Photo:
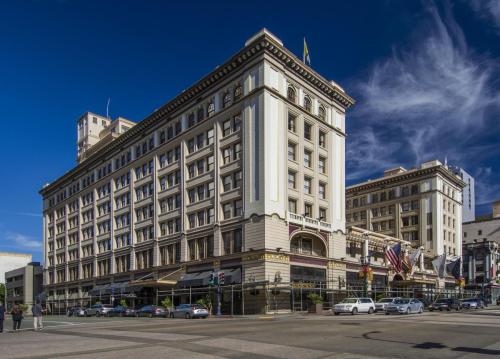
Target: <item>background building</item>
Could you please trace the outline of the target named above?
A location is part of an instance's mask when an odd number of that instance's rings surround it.
[[[460,256],[462,248],[462,199],[461,192],[465,183],[438,161],[423,162],[420,167],[409,170],[399,167],[394,169],[386,170],[383,177],[357,184],[347,188],[347,227],[355,226],[398,238],[410,242],[412,247],[423,247],[427,260],[426,268],[431,268],[430,261],[433,257],[445,253],[452,256]]]
[[[32,261],[32,255],[30,254],[13,253],[5,252],[0,252],[0,283],[5,283],[5,273],[11,270],[15,269],[20,268],[27,265],[28,263]]]
[[[475,183],[474,178],[463,169],[456,166],[447,166],[451,171],[457,175],[465,182],[465,186],[462,192],[462,222],[471,222],[475,220]]]
[[[46,272],[45,281],[50,300],[90,299],[99,295],[136,290],[137,300],[152,301],[156,290],[173,286],[207,285],[211,272],[224,270],[227,283],[282,281],[324,282],[345,274],[345,265],[339,262],[346,254],[345,223],[345,111],[354,102],[336,83],[326,80],[300,61],[273,35],[264,29],[247,41],[243,49],[207,76],[127,131],[119,129],[112,141],[102,142],[113,123],[103,117],[88,113],[78,121],[78,166],[42,189]]]
[[[487,285],[490,289],[493,300],[500,295],[500,227],[500,201],[493,202],[493,210],[491,215],[481,217],[472,222],[463,223],[463,236],[464,240],[463,247],[464,269],[464,274],[467,284],[471,286],[482,286]]]
[[[32,262],[24,267],[9,271],[5,273],[6,281],[6,302],[9,309],[16,304],[27,304],[29,308],[27,314],[31,313],[31,307],[35,302],[37,297],[42,293],[43,287],[43,269],[39,262]]]

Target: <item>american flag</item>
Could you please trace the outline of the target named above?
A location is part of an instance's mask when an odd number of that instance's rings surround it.
[[[388,248],[386,252],[386,257],[396,270],[397,272],[401,272],[402,271],[401,250],[401,245],[402,244],[398,243],[393,246]]]

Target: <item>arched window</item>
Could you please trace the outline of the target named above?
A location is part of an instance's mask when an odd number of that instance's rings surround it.
[[[224,94],[223,99],[223,108],[225,108],[231,105],[232,100],[229,91],[228,91]]]
[[[215,112],[215,105],[213,100],[210,102],[209,103],[207,109],[207,113],[208,117],[212,116]]]
[[[327,252],[326,247],[323,241],[315,235],[307,233],[298,233],[291,239],[290,244],[290,251],[293,253],[316,256],[326,257]]]
[[[242,95],[243,91],[242,87],[240,83],[238,83],[235,87],[234,92],[234,96],[233,96],[235,101],[240,99]]]
[[[318,117],[323,120],[327,119],[326,118],[326,115],[325,108],[321,105],[318,110]]]
[[[203,107],[202,107],[198,109],[197,114],[197,118],[198,122],[202,121],[204,118],[204,111]]]
[[[295,103],[296,99],[296,92],[294,87],[293,86],[289,86],[287,92],[287,96],[288,100]]]
[[[305,96],[304,99],[304,107],[307,112],[311,112],[312,108],[312,104],[311,99],[307,96]]]

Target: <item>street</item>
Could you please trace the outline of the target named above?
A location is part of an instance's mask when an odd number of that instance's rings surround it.
[[[46,328],[41,332],[33,332],[30,328],[32,319],[26,318],[21,332],[0,334],[0,358],[199,358],[402,358],[490,358],[500,355],[500,309],[489,309],[480,311],[454,312],[426,312],[420,315],[386,316],[381,312],[374,315],[340,316],[292,315],[232,318],[186,320],[182,319],[114,318],[82,318],[44,317]],[[12,322],[8,320],[5,324],[10,332]]]

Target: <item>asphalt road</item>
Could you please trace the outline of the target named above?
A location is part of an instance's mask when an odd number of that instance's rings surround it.
[[[269,316],[256,317],[188,320],[179,319],[115,318],[82,318],[44,317],[46,329],[34,333],[30,328],[31,320],[26,318],[21,332],[0,334],[0,358],[162,358],[282,358],[291,359],[342,358],[489,358],[500,357],[500,309],[458,313],[425,313],[420,315],[386,316],[382,314],[350,316],[283,315],[276,318]],[[6,324],[10,330],[11,323],[7,320]]]

